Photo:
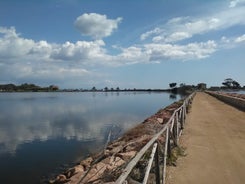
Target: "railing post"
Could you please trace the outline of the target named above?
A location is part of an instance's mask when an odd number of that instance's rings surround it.
[[[186,118],[186,110],[187,106],[185,101],[185,105],[183,106],[184,110],[183,108],[184,112],[183,111],[184,118],[184,122]]]
[[[167,155],[170,156],[171,154],[171,147],[170,136],[169,131],[168,129],[168,134],[167,147]]]
[[[155,156],[155,175],[156,179],[155,177],[156,181],[156,184],[160,184],[160,176],[159,161],[159,146],[157,146]]]
[[[166,170],[167,158],[171,153],[170,143],[169,134],[169,126],[166,131],[165,145],[164,150],[164,158],[163,165],[164,163],[163,168],[163,176],[162,180],[163,179],[162,181],[164,181],[161,183],[165,184]]]
[[[172,126],[171,130],[172,128],[171,135],[172,139],[175,147],[176,146],[177,146],[176,132],[176,127],[175,118],[174,116],[171,123],[172,123],[171,127]]]
[[[152,165],[152,163],[155,157],[155,163],[156,167],[155,168],[159,165],[158,154],[159,154],[158,152],[158,148],[159,146],[157,142],[155,142],[153,146],[149,161],[147,166],[143,182],[142,184],[146,184],[148,180],[149,175]],[[156,160],[157,158],[157,162]]]
[[[183,108],[181,108],[178,113],[179,113],[179,116],[180,128],[182,130],[184,125],[183,124],[182,114]]]
[[[176,116],[174,118],[174,132],[175,146],[179,145],[178,144],[178,124]]]
[[[176,117],[175,115],[176,121],[176,140],[178,146],[179,140],[179,123],[178,112],[176,112]]]

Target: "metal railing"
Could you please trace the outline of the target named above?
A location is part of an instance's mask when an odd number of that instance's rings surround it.
[[[155,160],[155,179],[157,184],[163,183],[164,184],[165,183],[166,173],[166,166],[167,158],[171,153],[172,146],[173,147],[178,146],[179,142],[179,138],[181,134],[184,127],[187,111],[190,104],[195,94],[196,93],[193,93],[187,97],[184,101],[182,105],[177,109],[174,112],[162,130],[153,136],[151,140],[145,145],[129,163],[123,171],[123,172],[120,176],[116,181],[115,183],[118,184],[128,184],[127,179],[129,175],[133,169],[140,160],[144,154],[148,151],[151,146],[153,145],[151,154],[148,163],[144,177],[142,184],[143,182],[143,184],[147,183],[152,165],[154,160]],[[162,176],[160,176],[159,152],[159,147],[161,146],[157,140],[164,132],[165,134],[165,138],[163,158]]]

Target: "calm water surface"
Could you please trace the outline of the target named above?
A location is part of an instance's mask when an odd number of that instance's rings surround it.
[[[241,94],[245,94],[245,90],[225,90],[221,92],[230,93],[234,93]]]
[[[232,92],[234,93],[243,94],[245,94],[245,90],[241,90],[237,91]]]
[[[107,139],[110,130],[112,133],[112,139],[115,139],[128,129],[143,121],[144,119],[158,111],[161,108],[166,106],[179,99],[179,96],[172,96],[168,93],[126,92],[115,93],[117,92],[83,93],[60,93],[0,93],[0,179],[0,183],[9,184],[23,183],[30,184],[43,182],[45,178],[50,177],[50,173],[59,172],[65,167],[67,163],[74,163],[94,152],[102,149]]]

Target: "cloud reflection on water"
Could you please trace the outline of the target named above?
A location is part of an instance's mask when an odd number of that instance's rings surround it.
[[[118,132],[122,132],[142,120],[139,115],[116,111],[109,108],[111,102],[114,103],[112,99],[105,99],[107,105],[96,101],[88,103],[89,99],[83,101],[83,103],[75,102],[73,97],[68,99],[60,98],[35,98],[32,93],[30,97],[21,96],[22,100],[20,99],[11,101],[7,100],[1,102],[0,129],[0,154],[7,153],[15,154],[16,151],[21,144],[32,142],[35,140],[44,141],[55,139],[64,138],[68,140],[74,139],[79,141],[98,140],[106,140],[106,135],[112,126],[116,127]],[[91,96],[86,96],[87,98]]]

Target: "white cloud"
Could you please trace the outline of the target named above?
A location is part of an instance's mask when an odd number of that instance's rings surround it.
[[[237,5],[244,4],[245,2],[245,0],[231,0],[229,6],[231,8],[233,8],[237,6]]]
[[[87,41],[77,41],[76,43],[72,43],[68,41],[62,44],[51,44],[46,41],[41,41],[35,42],[34,40],[21,37],[20,34],[16,34],[15,28],[9,28],[11,29],[0,27],[0,62],[8,63],[11,59],[16,61],[20,60],[24,60],[27,62],[32,62],[38,60],[42,63],[48,61],[53,63],[62,61],[63,62],[77,62],[89,64],[94,62],[94,60],[103,60],[106,56],[106,51],[103,47],[106,45],[103,40]],[[8,58],[5,61],[4,58]]]
[[[158,44],[154,43],[145,45],[146,53],[150,56],[150,60],[156,61],[160,61],[168,59],[193,60],[191,59],[200,59],[208,57],[213,53],[215,52],[217,48],[217,43],[216,45],[215,41],[210,40],[206,42],[196,43],[190,43],[186,45],[182,45],[164,44]]]
[[[104,55],[104,50],[102,47],[106,44],[101,40],[97,40],[95,41],[88,42],[86,41],[78,41],[75,43],[67,42],[54,48],[50,57],[54,59],[65,60],[71,60],[84,62],[85,61],[93,59],[91,58],[96,58]]]
[[[15,28],[13,27],[12,27],[9,29],[2,27],[0,27],[0,32],[3,36],[0,35],[0,58],[15,58],[23,56],[27,54],[34,45],[35,44],[33,40],[32,40],[21,38],[19,36],[16,32]]]
[[[145,54],[142,49],[142,48],[134,46],[133,46],[126,48],[122,49],[122,53],[117,56],[117,60],[121,63],[124,64],[128,64],[143,63],[147,61],[147,58]]]
[[[73,80],[78,80],[87,76],[91,76],[91,72],[85,68],[85,64],[96,63],[98,57],[102,60],[104,54],[104,50],[102,47],[106,44],[101,40],[97,40],[93,42],[77,41],[79,42],[73,43],[67,42],[63,44],[51,44],[46,41],[41,41],[35,42],[34,40],[21,37],[20,34],[17,34],[15,28],[8,28],[0,27],[0,62],[1,66],[0,71],[1,81],[7,81],[11,80],[16,81],[23,80],[27,81],[34,80],[49,80],[58,81],[65,78]]]
[[[119,49],[118,54],[109,54],[104,40],[86,41],[78,41],[74,43],[68,41],[62,44],[49,43],[43,40],[39,41],[35,41],[31,39],[24,38],[16,32],[15,28],[6,28],[0,27],[0,75],[1,81],[17,80],[28,81],[28,79],[39,81],[54,81],[55,84],[58,81],[74,81],[78,82],[82,79],[89,81],[91,77],[98,78],[103,75],[98,72],[92,72],[93,69],[97,69],[101,66],[108,66],[113,67],[141,63],[158,63],[167,60],[177,60],[184,61],[189,60],[202,59],[210,56],[219,49],[228,49],[240,43],[245,41],[245,34],[235,38],[223,36],[220,40],[216,41],[212,40],[200,42],[178,43],[172,43],[190,37],[195,33],[204,31],[205,25],[209,25],[208,29],[213,29],[220,26],[220,19],[208,19],[205,21],[190,21],[190,17],[172,19],[167,23],[171,29],[176,28],[175,32],[169,32],[169,34],[156,36],[153,38],[153,42],[147,43],[143,45],[132,45],[126,48],[114,47],[114,49]],[[156,28],[154,31],[150,32],[142,37],[145,39],[162,31]],[[182,31],[176,31],[180,26]],[[236,23],[241,23],[240,18]]]
[[[78,17],[74,23],[75,27],[80,31],[82,35],[89,36],[90,36],[95,39],[101,39],[104,37],[110,36],[114,30],[118,29],[118,25],[122,20],[121,16],[114,20],[112,19],[108,19],[106,15],[96,14],[97,13],[92,13],[88,14],[86,13]]]
[[[145,33],[141,34],[140,39],[143,40],[147,39],[149,36],[161,33],[162,31],[164,31],[159,28],[155,28],[155,29],[149,31]]]
[[[165,38],[162,39],[166,42],[174,42],[185,39],[189,38],[192,36],[187,32],[175,32],[171,34],[165,39]],[[153,40],[156,40],[154,37]]]
[[[40,57],[48,59],[48,58],[52,51],[53,46],[46,41],[42,41],[44,40],[40,41],[35,43],[34,42],[33,40],[34,45],[33,43],[32,47],[29,49],[28,54],[31,55],[38,55]]]
[[[221,42],[224,43],[230,43],[230,39],[226,38],[228,37],[223,36],[221,39]]]
[[[245,42],[245,34],[244,34],[241,36],[236,38],[235,41],[236,43]]]
[[[230,37],[228,38],[224,36],[221,39],[219,44],[219,48],[224,49],[229,49],[234,48],[240,45],[241,44],[245,43],[245,34],[242,35],[234,37]]]
[[[141,35],[141,40],[144,40],[146,38],[152,37],[152,41],[155,42],[169,43],[173,43],[193,37],[195,35],[199,35],[211,32],[212,31],[219,31],[230,28],[234,26],[241,25],[245,25],[244,13],[245,11],[245,6],[238,6],[226,9],[222,11],[200,17],[179,17],[173,18],[168,21],[163,25],[159,25],[157,29],[155,28],[146,32]],[[240,4],[245,1],[239,1]]]

